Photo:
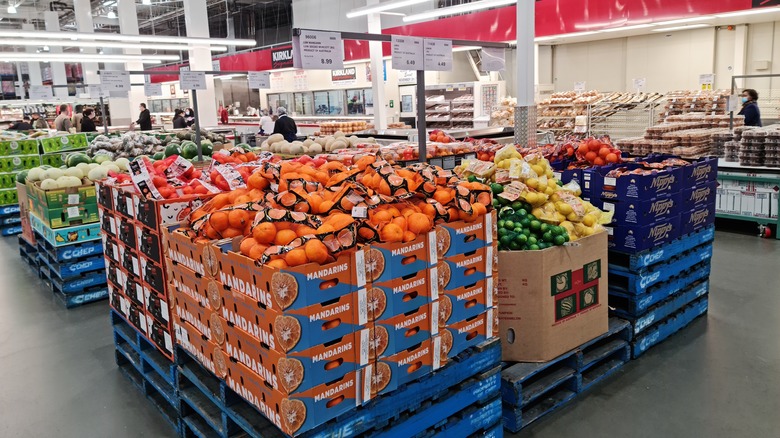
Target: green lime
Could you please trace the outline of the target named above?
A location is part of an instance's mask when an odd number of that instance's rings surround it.
[[[565,233],[565,229],[563,227],[557,226],[552,226],[550,229],[550,230],[554,236],[563,235],[561,234]]]
[[[560,180],[556,180],[556,183],[557,185],[562,187],[563,186],[563,182]]]
[[[504,225],[506,221],[502,219],[499,219],[497,222],[497,226],[500,230],[500,228],[504,228]]]
[[[496,209],[500,208],[500,201],[496,198],[494,198],[492,202],[493,208]]]
[[[565,242],[569,242],[570,241],[570,237],[568,233],[567,233],[562,236],[565,238]]]
[[[550,225],[546,223],[542,223],[540,227],[540,231],[543,233],[547,232],[549,230],[550,226]]]
[[[468,181],[471,182],[475,182],[477,181],[477,177],[474,175],[469,175],[467,178]]]
[[[520,208],[522,209],[517,210],[519,215],[523,216],[527,216],[529,214],[527,210],[524,208]]]
[[[523,233],[526,237],[530,237],[531,235],[531,230],[527,228],[525,228],[523,229]]]
[[[516,225],[514,221],[510,220],[506,220],[504,224],[503,228],[510,229],[514,229]]]
[[[530,236],[528,239],[528,244],[531,245],[535,245],[539,242],[538,241],[537,237],[533,236]]]
[[[532,221],[530,219],[526,218],[525,218],[520,221],[520,222],[523,228],[529,228]]]
[[[502,245],[507,246],[511,243],[513,239],[509,236],[508,235],[504,235],[499,238],[499,241]]]
[[[531,244],[530,246],[529,244],[529,250],[539,250],[541,249],[539,245],[535,244]]]
[[[507,206],[511,204],[511,203],[509,200],[502,197],[497,197],[497,199],[499,199],[500,204],[504,206]]]
[[[551,232],[548,231],[544,233],[543,232],[542,239],[545,242],[552,242],[554,237]]]
[[[518,226],[519,227],[514,228],[514,230],[512,230],[516,233],[521,234],[525,231],[524,230],[522,227]]]
[[[509,244],[509,248],[512,250],[519,250],[521,249],[521,245],[518,242],[514,241]]]
[[[509,233],[509,229],[503,228],[498,228],[497,232],[499,236],[500,237],[505,236]]]
[[[505,190],[504,189],[503,185],[496,183],[494,183],[490,185],[492,191],[494,195],[497,195],[503,192]]]
[[[523,209],[523,203],[520,201],[514,201],[512,204],[512,208],[516,210],[520,210]]]
[[[546,249],[552,246],[550,245],[552,244],[548,243],[542,242],[538,244],[538,245],[541,250]]]
[[[509,217],[514,214],[514,210],[511,207],[505,206],[500,209],[499,214],[499,218],[504,219],[508,218]]]
[[[553,240],[555,245],[559,246],[564,245],[564,244],[566,241],[565,237],[562,235],[556,235]]]
[[[532,220],[530,223],[530,228],[535,231],[541,230],[542,224],[537,220]]]
[[[522,244],[524,244],[528,242],[528,236],[527,236],[524,234],[519,234],[515,239],[515,241],[518,241]]]

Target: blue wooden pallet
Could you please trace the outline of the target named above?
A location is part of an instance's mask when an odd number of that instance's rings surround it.
[[[493,382],[484,373],[495,372],[495,393],[498,394],[500,379],[498,372],[501,352],[499,340],[493,340],[463,352],[438,371],[404,386],[389,394],[373,400],[367,404],[343,415],[302,435],[308,437],[337,437],[363,434],[373,430],[378,430],[396,422],[404,412],[414,412],[425,406],[429,402],[445,396],[453,386],[472,376],[481,375],[487,383]],[[253,437],[281,437],[285,435],[253,407],[242,399],[223,382],[206,370],[184,350],[177,346],[177,360],[179,364],[179,390],[183,401],[195,410],[198,415],[183,416],[187,428],[209,431],[210,435],[201,435],[191,430],[195,436],[214,436],[228,437],[243,433]],[[457,412],[456,408],[450,407],[450,413]],[[470,396],[469,400],[476,400],[477,396]],[[460,404],[461,409],[470,403]],[[483,387],[482,392],[491,392]]]
[[[11,236],[21,234],[23,230],[21,225],[17,224],[13,224],[7,225],[0,226],[0,235],[5,236]]]
[[[96,274],[90,281],[98,283],[90,286],[82,287],[74,290],[75,283],[64,282],[55,275],[52,275],[51,269],[46,263],[42,263],[39,269],[39,277],[52,289],[52,293],[64,304],[66,308],[72,308],[109,298],[108,297],[109,293],[104,271],[98,271],[93,274]],[[67,286],[68,290],[64,290]]]
[[[52,287],[57,291],[64,294],[75,294],[98,287],[105,287],[107,284],[107,279],[105,271],[101,270],[88,272],[63,280],[56,276],[52,276],[50,270],[46,269],[49,281],[52,283]]]
[[[19,246],[19,253],[22,259],[30,266],[31,266],[36,273],[38,272],[38,262],[37,257],[38,251],[37,246],[30,244],[21,234],[18,238]]]
[[[20,224],[21,222],[21,216],[15,215],[17,216],[12,216],[1,218],[0,219],[0,225],[11,225]]]
[[[20,212],[20,208],[18,204],[14,204],[16,205],[10,205],[0,206],[0,217],[14,215],[18,215]]]
[[[102,254],[75,261],[59,262],[49,257],[50,253],[43,253],[52,276],[56,276],[61,280],[76,278],[85,273],[96,271],[105,271],[105,260]]]
[[[610,318],[608,332],[551,361],[543,363],[518,363],[510,364],[502,371],[502,393],[504,426],[515,433],[545,415],[561,407],[576,397],[577,394],[588,390],[594,385],[613,374],[630,360],[631,325],[626,321],[616,318]]]
[[[504,432],[503,420],[496,423],[496,424],[485,430],[472,435],[470,438],[503,438]]]
[[[59,262],[85,259],[91,256],[103,255],[103,248],[102,241],[91,241],[64,246],[56,247],[44,239],[38,241],[39,250],[46,251],[50,259]]]
[[[440,436],[461,437],[485,436],[486,432],[493,430],[497,424],[501,422],[502,410],[501,397],[497,395],[486,403],[477,403],[468,407],[444,420],[440,425],[430,428],[421,434],[411,435],[394,435],[397,436],[413,436],[417,438],[428,438]]]
[[[705,280],[709,277],[711,270],[711,263],[707,261],[697,265],[662,283],[656,284],[649,288],[646,293],[639,295],[632,294],[614,290],[609,290],[609,305],[612,313],[619,317],[632,318],[637,318],[643,315],[653,306],[680,291],[686,289],[698,281]]]
[[[673,278],[680,272],[685,271],[702,262],[707,262],[711,259],[713,251],[713,243],[708,243],[681,254],[673,259],[662,264],[654,265],[651,271],[632,272],[624,271],[609,271],[609,290],[620,291],[635,295],[640,295],[646,293],[653,285],[667,281]]]
[[[654,325],[644,333],[637,336],[632,344],[632,355],[635,360],[653,346],[665,340],[670,336],[688,325],[698,317],[706,313],[708,309],[708,295],[705,295],[691,303],[682,309]]]
[[[715,232],[715,227],[711,226],[682,237],[667,244],[638,253],[633,254],[614,251],[610,251],[608,259],[610,271],[627,271],[636,272],[656,264],[662,262],[703,244],[714,240]]]
[[[65,294],[57,291],[53,291],[55,295],[65,306],[68,309],[95,302],[107,299],[109,294],[107,286],[101,286],[82,291],[83,292],[72,294]]]
[[[664,319],[687,305],[698,298],[708,293],[709,287],[709,280],[702,280],[671,296],[652,307],[644,314],[638,317],[634,317],[630,315],[624,315],[620,312],[616,311],[612,312],[620,317],[628,319],[632,323],[634,337],[638,335],[656,322]]]
[[[150,342],[117,313],[112,310],[110,315],[115,343],[117,363],[120,369],[150,400],[161,413],[167,422],[177,431],[177,435],[182,435],[181,412],[181,401],[177,387],[177,368],[175,364],[160,354]]]

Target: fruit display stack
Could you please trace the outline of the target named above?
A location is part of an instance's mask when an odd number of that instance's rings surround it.
[[[173,360],[175,342],[168,286],[169,272],[165,270],[165,252],[162,235],[165,227],[177,225],[189,212],[198,207],[211,195],[209,191],[195,192],[192,186],[204,187],[200,182],[184,186],[190,193],[185,193],[181,187],[175,190],[169,187],[174,178],[181,185],[189,177],[193,177],[195,171],[191,163],[184,173],[168,180],[154,172],[156,168],[150,164],[146,169],[144,160],[140,160],[133,166],[139,173],[142,165],[150,183],[155,184],[153,189],[145,190],[146,196],[137,187],[147,187],[142,183],[136,185],[125,180],[104,180],[97,183],[100,223],[102,235],[110,305],[117,312],[160,351],[168,360]],[[190,162],[174,156],[167,165],[174,169],[180,169],[177,164]],[[176,195],[166,196],[169,191]]]
[[[606,225],[609,236],[609,303],[614,315],[631,320],[634,333],[632,348],[633,357],[639,356],[648,348],[678,330],[707,309],[708,280],[714,234],[717,158],[686,160],[664,155],[651,156],[635,162],[601,168],[586,169],[582,173],[583,194],[594,204],[614,214],[612,223]]]
[[[702,113],[705,115],[725,115],[728,110],[728,100],[730,92],[727,90],[701,91],[682,90],[678,91],[673,91],[666,94],[667,103],[659,115],[660,120],[663,120],[670,116],[692,113]]]
[[[780,125],[771,125],[761,129],[751,129],[743,131],[739,145],[738,152],[739,164],[745,166],[753,166],[780,167]]]
[[[370,432],[387,412],[379,406],[403,406],[411,401],[403,395],[416,394],[414,403],[433,398],[436,391],[451,391],[456,382],[440,380],[463,363],[448,364],[452,357],[477,354],[472,348],[494,338],[495,317],[492,281],[496,239],[489,186],[465,182],[438,167],[420,164],[407,168],[395,167],[371,154],[347,166],[338,161],[319,163],[304,159],[280,161],[276,158],[249,167],[250,174],[239,181],[234,191],[218,194],[190,215],[188,226],[164,232],[177,344],[230,390],[238,394],[286,435],[345,427],[340,421],[361,417],[358,431]],[[462,409],[475,409],[487,402],[496,423],[500,415],[497,356],[483,362],[491,369],[490,388],[475,398],[451,408],[451,412],[430,414],[427,420],[394,425],[402,436],[423,432]],[[475,375],[476,368],[459,376],[462,381]]]

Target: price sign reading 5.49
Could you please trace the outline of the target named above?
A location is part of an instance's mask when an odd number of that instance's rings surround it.
[[[453,58],[452,51],[452,44],[451,40],[431,39],[424,39],[424,66],[426,71],[451,71]]]
[[[323,69],[330,70],[343,68],[343,49],[341,35],[337,32],[327,32],[307,30],[302,30],[299,36],[296,37],[297,44],[293,51],[294,61],[299,60],[300,64],[295,64],[296,68],[309,69]]]
[[[425,63],[423,39],[418,37],[398,36],[393,35],[392,38],[392,68],[396,70],[424,70],[426,66]]]

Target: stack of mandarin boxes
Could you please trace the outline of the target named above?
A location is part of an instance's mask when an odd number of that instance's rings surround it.
[[[148,200],[139,194],[132,184],[118,185],[107,181],[97,183],[99,211],[108,281],[110,305],[136,329],[152,342],[163,355],[173,361],[175,340],[168,296],[163,247],[161,229],[178,223],[191,209],[199,207],[209,195],[195,195],[173,200]]]
[[[262,265],[238,252],[239,241],[198,242],[186,229],[167,232],[167,261],[172,294],[177,343],[186,351],[287,434],[296,435],[324,423],[370,400],[371,365],[368,352],[369,340],[365,258],[364,249],[343,253],[333,262],[321,265],[312,263],[282,270]]]
[[[497,285],[494,280],[497,276],[497,259],[496,212],[492,211],[476,222],[454,222],[437,225],[435,229],[436,238],[438,303],[438,334],[434,339],[435,348],[440,354],[441,367],[445,365],[447,361],[468,349],[498,336]]]

